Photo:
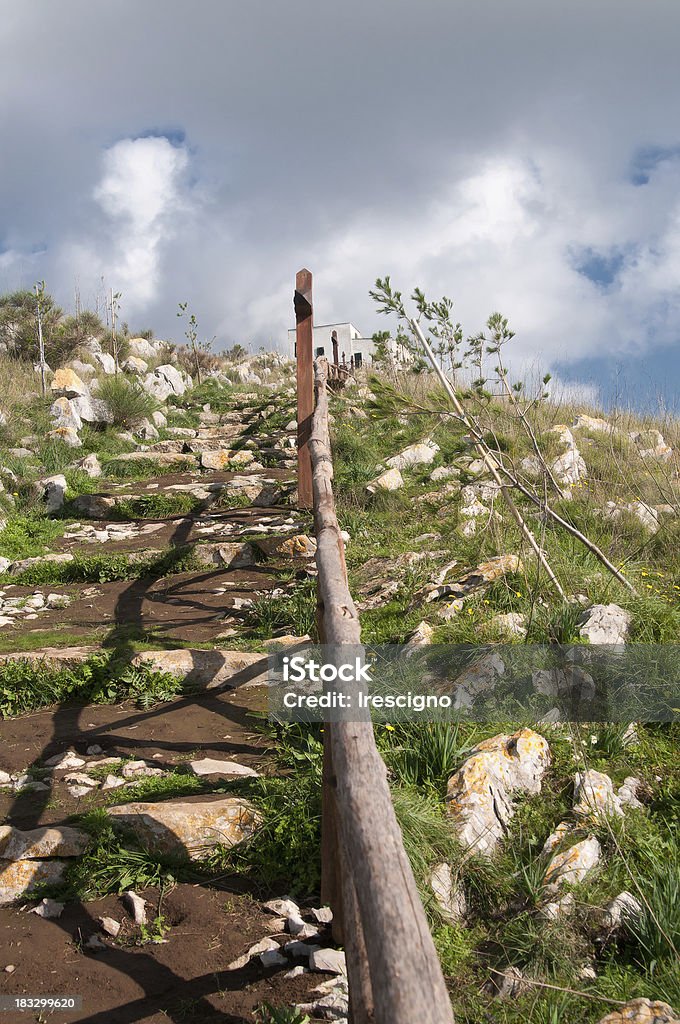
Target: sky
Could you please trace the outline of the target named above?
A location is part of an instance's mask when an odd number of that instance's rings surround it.
[[[178,302],[187,302],[199,321],[199,334],[222,348],[236,343],[285,349],[295,274],[304,265],[314,272],[317,323],[352,321],[365,335],[389,326],[367,295],[376,278],[387,274],[405,295],[418,285],[432,298],[448,295],[467,335],[477,332],[495,309],[507,316],[516,334],[508,353],[516,370],[532,366],[554,372],[562,383],[606,399],[626,389],[633,404],[642,389],[672,405],[680,368],[680,121],[679,4],[674,0],[422,0],[314,0],[141,0],[0,1],[0,292],[44,281],[62,306],[72,308],[77,288],[84,306],[94,307],[106,287],[121,293],[121,315],[134,332],[152,326],[157,336],[182,341]]]

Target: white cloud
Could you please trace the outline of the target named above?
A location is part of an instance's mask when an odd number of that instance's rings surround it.
[[[199,318],[201,333],[224,344],[283,342],[291,322],[294,274],[303,264],[313,269],[318,320],[352,320],[367,333],[383,326],[366,294],[376,277],[387,273],[407,292],[417,283],[431,295],[449,294],[466,331],[475,332],[495,308],[507,314],[517,335],[512,344],[518,367],[648,351],[675,339],[680,265],[680,164],[674,111],[680,103],[680,78],[673,74],[680,8],[676,0],[643,5],[632,0],[576,0],[571,5],[499,0],[464,5],[421,0],[416,19],[407,0],[350,0],[321,10],[306,0],[268,6],[265,33],[260,4],[232,5],[205,0],[201,17],[180,0],[122,0],[111,10],[82,0],[66,0],[37,12],[18,4],[0,41],[0,80],[24,82],[21,90],[0,90],[0,129],[5,140],[0,193],[1,246],[18,254],[0,278],[13,286],[43,277],[62,305],[70,305],[75,275],[85,302],[97,291],[100,274],[123,294],[123,315],[135,326],[153,325],[158,333],[181,338],[176,302],[187,299]],[[620,262],[612,284],[600,286],[575,269],[580,252]],[[192,146],[173,146],[167,137],[139,138],[148,127],[166,125],[171,140],[183,129]],[[36,72],[27,78],[21,65],[30,50]]]
[[[188,155],[185,147],[172,145],[164,136],[120,140],[104,153],[103,173],[91,196],[103,215],[98,224],[98,230],[89,237],[67,243],[63,255],[79,278],[84,290],[96,290],[100,276],[105,276],[107,283],[122,293],[125,313],[137,313],[156,298],[162,283],[161,268],[164,248],[176,233],[178,219],[189,212],[190,204],[183,186],[183,177],[188,165]]]
[[[432,298],[446,294],[454,299],[454,310],[468,334],[480,329],[491,311],[502,310],[517,333],[509,350],[517,370],[539,361],[546,370],[554,361],[568,363],[592,356],[612,355],[673,340],[677,328],[680,269],[680,200],[668,208],[669,192],[680,195],[680,163],[670,190],[667,175],[653,175],[644,187],[600,177],[564,150],[555,149],[542,153],[537,149],[530,159],[508,152],[487,158],[479,169],[443,188],[439,195],[416,207],[358,215],[321,244],[314,239],[316,284],[325,301],[318,305],[321,320],[351,319],[367,331],[377,325],[367,292],[376,276],[390,273],[394,285],[407,293],[417,284]],[[278,318],[282,330],[290,321],[290,311],[283,301],[292,286],[275,281],[275,287],[250,304],[242,328],[258,331]],[[574,254],[588,251],[626,253],[619,275],[607,288],[577,271]]]

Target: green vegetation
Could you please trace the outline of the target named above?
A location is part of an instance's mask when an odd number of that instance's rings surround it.
[[[187,515],[195,512],[202,507],[204,503],[190,494],[160,493],[148,494],[128,499],[122,497],[117,501],[115,509],[115,518],[123,520],[148,519],[159,519]]]
[[[72,560],[60,562],[50,561],[40,561],[13,575],[0,574],[0,582],[24,586],[64,585],[76,583],[104,583],[119,580],[137,579],[147,577],[156,578],[171,574],[190,571],[198,567],[193,551],[193,544],[168,549],[165,553],[138,558],[131,558],[124,554],[83,556],[76,554]]]
[[[265,596],[255,601],[246,621],[247,636],[254,639],[269,638],[288,633],[300,636],[307,634],[314,635],[315,629],[317,600],[315,580],[306,579],[288,590],[284,595],[275,597]]]
[[[42,510],[14,516],[0,533],[0,555],[13,560],[39,556],[49,549],[51,543],[63,533],[66,525],[64,521],[51,519]]]
[[[129,380],[121,374],[106,377],[101,381],[97,396],[105,402],[113,417],[113,424],[119,428],[129,429],[136,426],[144,420],[150,418],[157,406],[155,400],[135,381]]]
[[[260,1006],[256,1012],[256,1024],[310,1024],[310,1019],[307,1015],[290,1008],[276,1007],[269,1003],[265,1003]]]
[[[172,676],[129,665],[121,665],[111,654],[103,653],[75,666],[55,668],[52,664],[25,660],[9,660],[0,664],[0,718],[14,717],[39,708],[66,703],[115,703],[125,700],[134,700],[142,709],[172,699],[184,692],[183,684]]]

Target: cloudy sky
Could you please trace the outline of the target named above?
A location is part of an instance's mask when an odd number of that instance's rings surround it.
[[[405,293],[418,284],[431,296],[450,295],[466,332],[476,332],[496,308],[511,319],[516,365],[538,362],[565,381],[593,381],[606,396],[615,388],[671,395],[680,365],[680,79],[677,55],[680,15],[678,0],[388,0],[247,0],[115,0],[0,0],[0,291],[45,281],[62,305],[72,306],[76,283],[85,305],[94,306],[102,281],[122,293],[121,312],[134,331],[152,325],[157,335],[181,339],[177,302],[189,301],[203,334],[219,342],[285,347],[295,270],[306,265],[314,272],[317,322],[352,321],[366,334],[384,326],[367,295],[375,277],[388,274]]]

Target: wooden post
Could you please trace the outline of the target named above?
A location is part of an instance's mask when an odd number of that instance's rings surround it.
[[[331,335],[333,356],[333,364],[336,368],[338,365],[338,343],[337,332],[334,330]]]
[[[297,273],[294,300],[296,319],[297,393],[298,493],[298,507],[307,509],[313,506],[312,472],[309,446],[314,408],[312,274],[308,269],[302,269]]]
[[[352,1024],[454,1024],[451,1003],[391,801],[385,766],[377,750],[371,720],[353,721],[340,720],[331,724],[329,750],[324,753],[328,797],[333,796],[338,867],[333,883],[339,875]],[[336,514],[332,487],[333,467],[328,435],[327,362],[317,361],[317,399],[310,445],[312,459],[319,598],[327,660],[345,660],[342,651],[348,644],[352,657],[361,646],[359,617],[348,587],[343,543]],[[325,853],[331,844],[328,831]]]

